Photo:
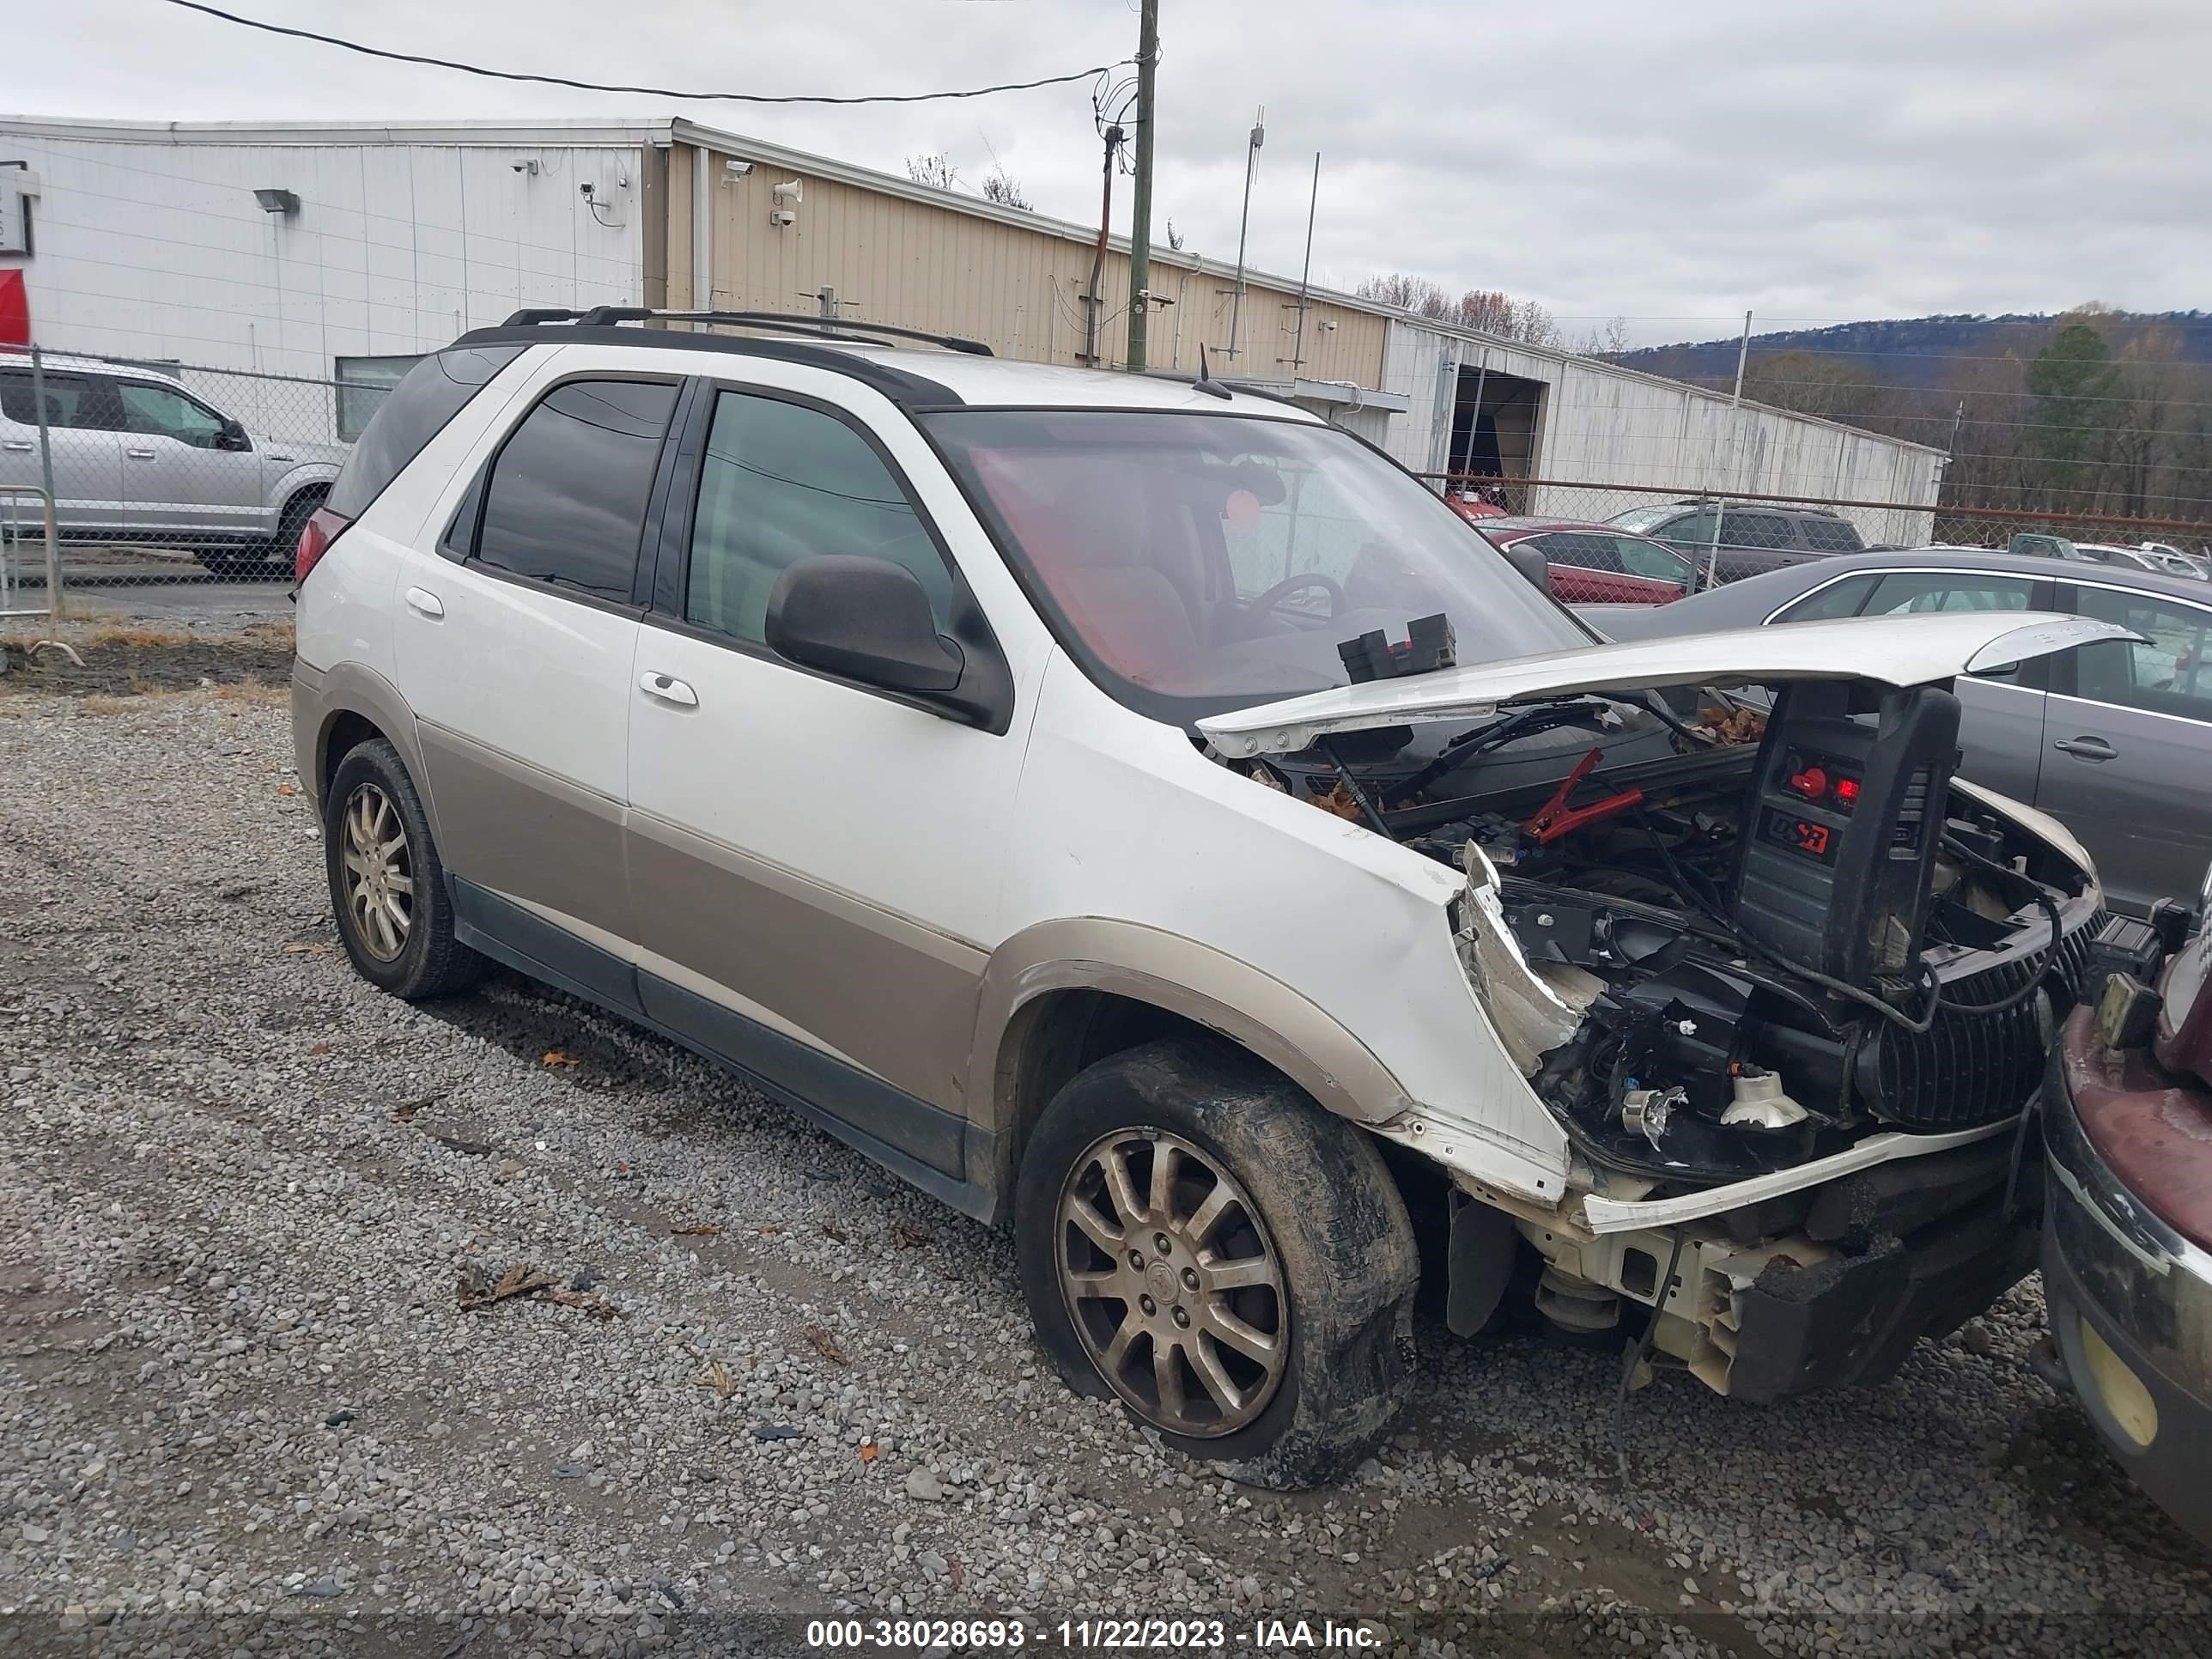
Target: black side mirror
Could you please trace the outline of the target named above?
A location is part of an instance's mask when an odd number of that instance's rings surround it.
[[[1504,556],[1516,570],[1540,591],[1550,594],[1549,567],[1541,552],[1534,547],[1523,544],[1516,544],[1503,550]]]
[[[251,451],[252,447],[251,438],[242,423],[234,419],[226,418],[216,434],[213,447],[219,450],[242,452]]]
[[[927,594],[913,572],[890,561],[866,556],[823,555],[804,559],[785,568],[770,592],[764,619],[764,642],[791,661],[884,689],[905,692],[949,692],[960,680],[964,659],[956,644],[939,635]]]

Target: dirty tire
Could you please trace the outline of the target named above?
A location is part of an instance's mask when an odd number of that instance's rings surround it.
[[[309,519],[325,500],[328,492],[326,487],[301,490],[287,502],[280,518],[276,534],[265,550],[265,564],[272,570],[289,574],[292,570],[298,542]]]
[[[1062,1286],[1057,1238],[1063,1182],[1100,1139],[1122,1129],[1155,1128],[1191,1143],[1249,1194],[1273,1244],[1288,1292],[1289,1346],[1280,1380],[1266,1407],[1250,1423],[1216,1437],[1193,1437],[1152,1426],[1165,1443],[1251,1486],[1288,1490],[1322,1483],[1354,1467],[1389,1425],[1410,1383],[1410,1319],[1419,1273],[1416,1247],[1404,1204],[1372,1140],[1243,1051],[1220,1039],[1178,1036],[1115,1054],[1078,1073],[1048,1105],[1023,1155],[1015,1197],[1015,1236],[1023,1289],[1043,1344],[1068,1386],[1091,1398],[1115,1398],[1086,1352]]]
[[[478,954],[458,941],[444,872],[417,791],[402,760],[388,741],[376,738],[355,746],[341,758],[324,799],[324,842],[331,905],[341,939],[357,973],[379,988],[410,1001],[464,991],[479,980],[489,964]],[[412,865],[413,919],[397,957],[384,961],[367,947],[348,901],[343,861],[347,803],[362,785],[372,786],[390,800],[404,826]]]

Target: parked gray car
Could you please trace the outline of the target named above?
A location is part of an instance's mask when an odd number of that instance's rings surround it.
[[[2115,907],[2142,913],[2158,897],[2194,896],[2212,851],[2212,597],[2204,584],[2130,568],[1939,548],[1838,556],[1749,578],[1665,606],[1582,606],[1578,613],[1612,639],[1635,639],[1827,618],[1949,611],[2017,610],[2087,615],[2125,625],[2149,642],[2100,641],[1959,681],[1966,776],[2051,813],[2089,848]]]
[[[256,434],[167,374],[98,359],[46,355],[35,380],[28,356],[0,352],[0,484],[35,485],[40,483],[39,386],[42,382],[59,532],[71,540],[124,540],[192,547],[204,564],[222,572],[289,567],[293,545],[346,458],[348,446]]]

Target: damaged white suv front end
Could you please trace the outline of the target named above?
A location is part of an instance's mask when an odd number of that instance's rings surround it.
[[[2054,1019],[2087,988],[2106,916],[2087,854],[2046,816],[1955,778],[1957,706],[1947,682],[2115,634],[2093,620],[2010,613],[1807,624],[1390,674],[1337,689],[1199,721],[1219,763],[1262,785],[1337,811],[1463,876],[1448,910],[1461,966],[1518,1095],[1470,1111],[1425,1102],[1371,1127],[1449,1173],[1449,1323],[1470,1334],[1497,1313],[1524,1246],[1541,1259],[1534,1308],[1567,1332],[1636,1331],[1716,1390],[1753,1401],[1885,1377],[1917,1339],[1955,1328],[2033,1267],[2033,1218],[2014,1202],[2021,1115],[2040,1082]],[[1542,776],[1492,781],[1481,755],[1545,730],[1570,736]],[[1618,734],[1656,725],[1664,741],[1638,749]],[[1456,732],[1439,750],[1416,735],[1439,724]]]

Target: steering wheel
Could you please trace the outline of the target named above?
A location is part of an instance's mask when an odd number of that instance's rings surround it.
[[[1292,575],[1277,582],[1244,604],[1246,611],[1255,613],[1271,609],[1291,593],[1317,587],[1326,590],[1330,597],[1329,619],[1334,619],[1344,609],[1345,597],[1342,586],[1334,579],[1318,571]]]

